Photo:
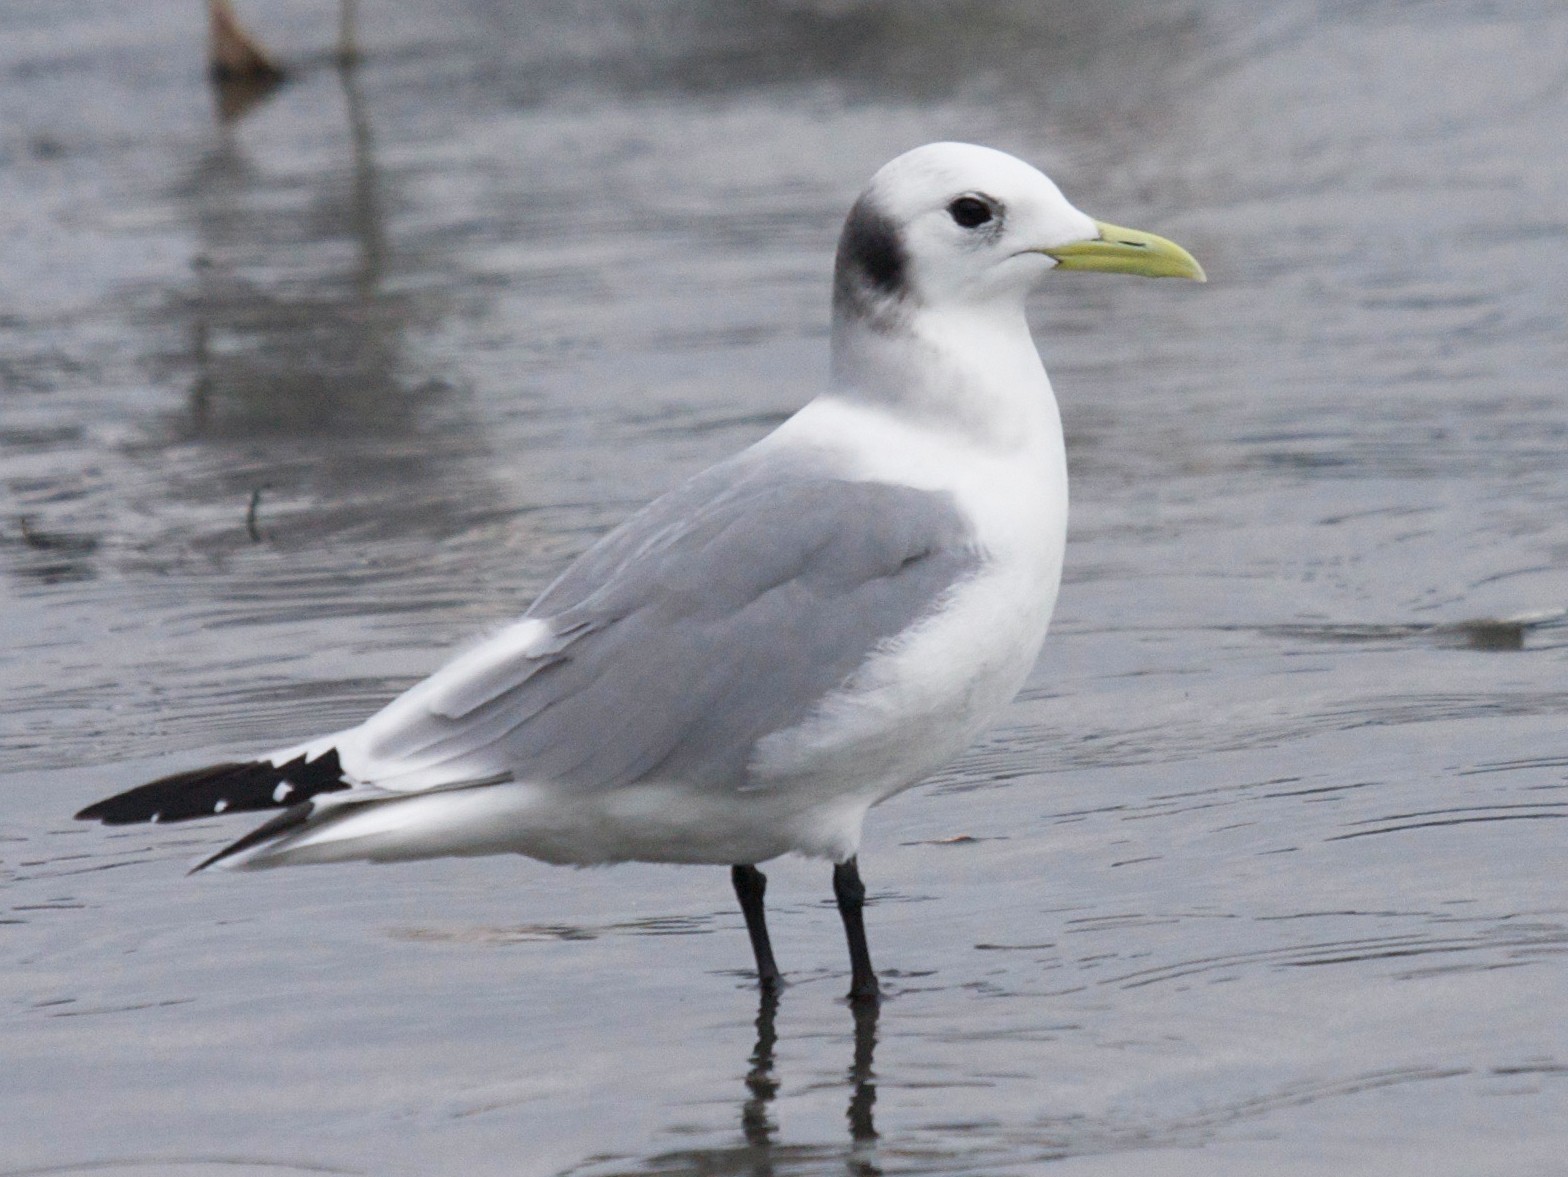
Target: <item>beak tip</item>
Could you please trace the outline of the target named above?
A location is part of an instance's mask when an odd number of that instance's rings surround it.
[[[1189,252],[1175,243],[1151,233],[1096,221],[1097,237],[1038,251],[1054,258],[1059,268],[1129,274],[1147,277],[1178,277],[1202,283],[1208,281],[1204,269]]]

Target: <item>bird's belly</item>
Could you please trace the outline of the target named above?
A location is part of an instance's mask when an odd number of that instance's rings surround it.
[[[351,807],[336,815],[326,806],[324,820],[277,845],[234,857],[225,867],[248,868],[355,860],[390,861],[515,853],[552,863],[585,866],[633,861],[719,864],[758,863],[792,851],[841,860],[854,852],[864,807],[852,801],[837,806],[786,793],[746,793],[674,782],[638,784],[600,792],[581,792],[553,784],[508,783],[422,794]]]
[[[699,789],[676,783],[646,783],[550,805],[548,813],[519,830],[521,852],[546,861],[584,865],[630,861],[700,864],[759,863],[792,852],[841,861],[856,852],[865,805],[852,796],[810,797],[794,793]]]

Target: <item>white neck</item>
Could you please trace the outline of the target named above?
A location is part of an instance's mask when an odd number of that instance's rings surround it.
[[[833,396],[874,404],[927,427],[956,432],[972,444],[987,450],[1009,450],[1032,443],[1042,431],[1059,429],[1055,399],[1021,307],[990,306],[925,308],[894,323],[874,323],[862,318],[843,318],[834,325],[832,344]]]

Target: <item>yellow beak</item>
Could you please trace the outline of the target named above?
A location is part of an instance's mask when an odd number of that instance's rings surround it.
[[[1098,238],[1037,251],[1055,259],[1062,270],[1087,270],[1157,277],[1176,277],[1205,282],[1206,276],[1202,267],[1185,249],[1166,239],[1150,233],[1097,221]]]

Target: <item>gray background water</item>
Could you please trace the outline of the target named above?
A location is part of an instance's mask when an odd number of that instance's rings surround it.
[[[364,64],[347,78],[331,65],[336,10],[316,0],[243,7],[295,78],[240,119],[221,121],[203,77],[196,5],[9,3],[0,7],[0,1173],[725,1174],[1393,1174],[1562,1173],[1568,1153],[1568,730],[1568,388],[1568,10],[1554,0],[1039,3],[363,3]],[[872,169],[903,148],[945,136],[988,142],[1040,163],[1092,215],[1169,234],[1204,260],[1209,287],[1066,274],[1035,300],[1037,333],[1064,406],[1076,496],[1066,584],[1041,666],[998,730],[937,779],[873,813],[864,850],[872,944],[891,996],[874,1026],[841,1004],[847,966],[822,864],[780,862],[770,892],[775,940],[792,983],[776,1011],[759,1008],[725,872],[637,866],[582,873],[500,859],[183,878],[244,823],[107,830],[70,821],[79,805],[157,774],[273,747],[363,716],[469,635],[516,613],[562,563],[635,505],[790,413],[822,378],[831,247],[843,212]]]

